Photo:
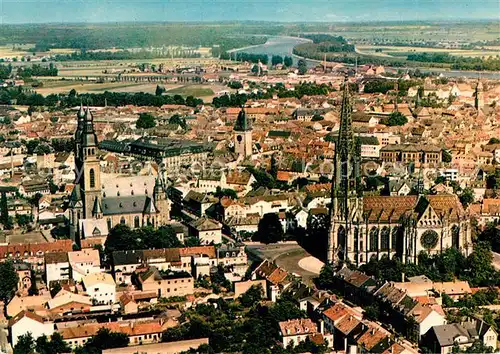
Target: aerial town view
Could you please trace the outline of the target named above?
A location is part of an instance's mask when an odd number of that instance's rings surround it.
[[[337,0],[240,0],[129,1],[111,0],[2,0],[0,10],[0,354],[135,354],[288,354],[311,353],[362,354],[500,353],[500,2],[496,0]]]

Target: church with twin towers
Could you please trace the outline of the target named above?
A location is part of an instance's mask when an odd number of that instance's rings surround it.
[[[156,177],[152,175],[140,176],[122,176],[114,174],[106,174],[101,172],[101,162],[98,156],[98,141],[94,126],[93,116],[89,108],[84,109],[82,105],[77,114],[77,128],[74,136],[75,142],[74,150],[75,160],[75,181],[69,204],[69,215],[70,235],[72,240],[77,243],[81,240],[90,238],[99,239],[103,242],[112,228],[118,224],[126,225],[132,228],[147,226],[157,227],[167,224],[170,220],[170,205],[161,173]]]
[[[425,195],[421,189],[417,195],[397,196],[374,196],[363,195],[360,145],[354,134],[352,127],[352,106],[347,77],[343,86],[339,134],[335,144],[334,165],[329,213],[328,245],[326,259],[331,264],[339,264],[345,261],[358,265],[386,256],[390,258],[397,257],[405,263],[417,263],[419,254],[423,251],[433,255],[452,247],[467,255],[472,252],[471,225],[469,218],[456,195]]]

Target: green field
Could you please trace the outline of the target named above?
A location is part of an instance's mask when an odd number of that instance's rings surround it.
[[[186,85],[169,90],[168,89],[166,93],[170,95],[174,95],[176,94],[184,96],[203,97],[211,96],[214,95],[214,91],[211,88],[205,87],[198,85]]]

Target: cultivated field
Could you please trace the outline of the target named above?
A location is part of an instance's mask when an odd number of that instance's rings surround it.
[[[356,48],[358,53],[383,57],[405,57],[413,53],[447,53],[450,55],[466,57],[487,57],[500,55],[500,48],[496,47],[492,47],[492,49],[484,50],[467,50],[455,49],[433,48],[429,48],[405,46],[392,46],[370,45],[357,45]],[[380,49],[383,51],[376,51]]]

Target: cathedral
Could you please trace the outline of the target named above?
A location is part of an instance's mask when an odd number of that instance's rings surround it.
[[[361,168],[360,147],[352,132],[352,107],[346,78],[343,91],[338,139],[335,145],[334,166],[331,195],[331,203],[329,213],[330,223],[328,235],[327,261],[332,264],[348,261],[355,265],[366,263],[372,258],[379,259],[384,255],[390,258],[397,257],[405,263],[417,262],[419,253],[423,251],[433,255],[453,246],[467,255],[472,251],[471,230],[470,220],[456,195],[424,195],[421,189],[419,195],[397,196],[363,196]]]
[[[70,235],[73,241],[78,242],[82,239],[91,238],[99,238],[103,243],[111,228],[118,224],[125,224],[132,228],[137,228],[148,225],[156,228],[167,223],[170,219],[170,205],[166,195],[165,184],[159,172],[158,177],[151,176],[137,176],[125,177],[114,175],[108,175],[101,173],[100,161],[97,155],[98,145],[97,137],[94,128],[93,116],[89,109],[80,108],[77,114],[77,129],[74,136],[75,142],[74,152],[75,156],[75,184],[70,198],[69,209],[69,215]]]

